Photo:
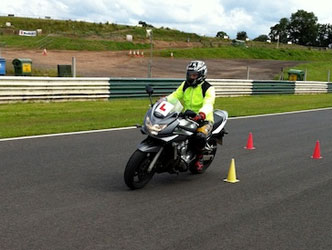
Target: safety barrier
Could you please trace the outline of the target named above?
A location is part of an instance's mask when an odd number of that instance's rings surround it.
[[[159,96],[166,95],[170,93],[175,90],[184,79],[165,79],[159,78],[161,79],[153,78],[109,78],[110,90],[110,98],[117,98],[138,97],[142,97],[147,95],[144,87],[148,84],[154,89],[154,94]]]
[[[51,100],[69,100],[102,99],[109,99],[109,78],[69,78],[33,77],[0,77],[0,102],[15,101]]]
[[[252,80],[247,80],[219,79],[208,79],[207,81],[212,84],[215,88],[216,95],[217,97],[228,96],[232,96],[251,95],[252,93],[252,89],[253,83],[252,85]]]
[[[328,83],[328,93],[332,93],[332,83]]]
[[[295,82],[289,81],[253,81],[253,82],[252,94],[255,95],[260,94],[258,95],[265,94],[294,94],[295,92]]]
[[[144,78],[90,78],[44,77],[9,77],[5,76],[0,78],[0,102],[46,100],[88,100],[116,98],[129,98],[146,97],[145,88],[147,84],[151,85],[154,89],[154,95],[158,96],[167,95],[176,89],[184,79]],[[266,81],[240,80],[228,79],[207,79],[214,86],[217,97],[224,96],[258,95],[265,94],[293,94],[326,93],[332,93],[332,83],[322,82]]]
[[[312,82],[306,81],[308,82],[296,82],[296,85],[295,94],[310,94],[327,93],[328,91],[328,86],[330,83],[329,84],[322,82]]]

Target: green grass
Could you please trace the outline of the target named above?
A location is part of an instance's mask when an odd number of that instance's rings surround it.
[[[247,48],[243,47],[225,46],[217,48],[204,48],[182,49],[175,49],[171,50],[169,49],[155,52],[155,56],[169,57],[172,51],[175,58],[188,58],[211,59],[216,59],[220,58],[231,59],[262,59],[281,60],[304,61],[332,61],[332,50],[325,51],[298,49],[285,48],[279,49],[272,48],[252,47]]]
[[[11,23],[11,27],[6,29],[10,29],[19,30],[19,29],[26,30],[31,30],[42,29],[42,32],[46,34],[51,33],[56,33],[58,32],[74,34],[91,34],[92,31],[96,34],[106,32],[110,32],[122,30],[126,29],[130,26],[123,25],[109,24],[94,23],[81,21],[63,20],[32,18],[16,17],[0,16],[0,24],[4,29],[6,21]]]
[[[28,49],[45,48],[49,49],[66,50],[78,50],[97,51],[101,51],[112,50],[114,51],[119,50],[142,49],[147,49],[151,46],[149,44],[139,43],[125,42],[120,42],[105,40],[91,40],[84,38],[53,36],[45,37],[47,36],[28,37],[16,36],[13,35],[9,36],[0,36],[0,42],[4,42],[6,45],[6,47],[14,47]]]
[[[132,125],[138,122],[143,116],[148,106],[148,100],[129,100],[101,101],[79,102],[43,103],[27,103],[5,104],[0,104],[0,138],[51,133],[55,133],[107,128]],[[137,108],[131,108],[133,104]],[[126,116],[123,115],[125,112]]]
[[[215,108],[223,109],[228,111],[231,118],[232,117],[254,115],[283,112],[304,110],[309,109],[323,108],[332,107],[332,94],[319,94],[315,95],[260,95],[256,96],[234,97],[218,98],[216,99]]]
[[[49,77],[57,77],[58,75],[58,73],[56,69],[46,69],[48,70],[37,68],[32,68],[31,76]],[[14,69],[12,65],[8,65],[6,69],[6,76],[14,76],[15,74],[15,73]]]
[[[127,34],[133,35],[135,43],[149,44],[150,42],[146,35],[146,27],[142,27],[126,25],[122,25],[111,23],[94,23],[81,21],[34,18],[11,17],[5,16],[0,16],[0,43],[5,42],[7,47],[30,48],[40,48],[40,46],[50,44],[51,48],[62,49],[68,48],[62,45],[63,41],[66,44],[68,40],[60,40],[65,38],[72,39],[74,44],[68,49],[81,50],[86,48],[83,43],[90,39],[96,41],[96,46],[87,43],[88,50],[103,50],[108,48],[97,40],[120,42],[124,42]],[[225,40],[220,38],[201,36],[194,33],[188,33],[166,27],[153,28],[153,40],[176,42],[194,42],[188,45],[195,47],[212,47],[229,46],[232,40]],[[37,30],[42,29],[42,35],[35,38],[20,37],[17,34],[19,30]],[[246,43],[249,47],[261,47],[276,48],[276,43],[268,43],[251,41]],[[305,46],[280,44],[281,48],[298,48],[307,49]],[[6,27],[5,22],[10,22],[12,27]],[[118,49],[123,49],[119,44],[115,44]],[[125,49],[132,49],[125,45]],[[50,36],[45,40],[44,36]]]
[[[148,108],[149,103],[148,99],[120,99],[122,100],[78,102],[28,103],[0,104],[0,138],[67,132],[120,127],[127,126],[131,126],[142,123],[144,115]],[[235,97],[217,98],[215,108],[227,110],[231,117],[249,115],[281,112],[317,108],[332,107],[332,94],[322,94],[318,95],[282,95]]]
[[[125,41],[126,35],[129,34],[133,35],[135,41],[143,41],[149,45],[149,38],[146,37],[146,28],[136,26],[122,25],[111,23],[95,23],[79,21],[65,20],[43,19],[30,18],[12,17],[0,16],[0,35],[7,35],[12,34],[21,30],[34,30],[41,29],[43,35],[55,34],[63,37],[80,38],[96,38],[104,40],[108,40]],[[153,38],[158,40],[171,41],[187,41],[188,37],[192,41],[198,41],[207,40],[207,38],[199,36],[194,33],[187,33],[165,27],[153,28]],[[12,40],[7,40],[6,45],[12,47],[14,45]],[[11,22],[11,27],[5,27],[6,22]]]
[[[328,72],[330,69],[330,81],[332,81],[332,50],[318,50],[298,48],[284,48],[278,49],[266,47],[248,47],[250,48],[227,46],[223,46],[218,48],[202,48],[163,50],[154,52],[156,56],[169,57],[172,51],[175,58],[185,58],[208,59],[216,59],[220,58],[231,59],[257,59],[274,60],[302,61],[304,62],[292,68],[306,70],[306,68],[308,73],[307,78],[308,81],[328,81]],[[284,68],[284,79],[288,79],[287,71],[291,68]],[[275,75],[275,80],[279,79],[279,75]]]
[[[305,71],[307,70],[307,81],[320,81],[327,82],[328,80],[328,73],[330,70],[330,83],[332,80],[332,65],[331,61],[325,61],[321,62],[313,62],[301,64],[291,68],[294,69],[299,69]],[[287,72],[289,68],[288,68],[283,72],[285,72],[284,76],[286,80],[287,78]]]

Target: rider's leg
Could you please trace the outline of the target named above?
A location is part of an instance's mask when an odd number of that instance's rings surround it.
[[[194,140],[194,143],[196,151],[196,160],[195,165],[198,171],[201,171],[203,168],[204,167],[203,162],[203,150],[205,146],[207,139],[208,135],[212,132],[213,125],[210,121],[209,123],[205,124],[197,129],[197,133]]]

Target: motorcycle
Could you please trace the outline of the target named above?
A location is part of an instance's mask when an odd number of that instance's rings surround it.
[[[198,171],[194,164],[196,159],[195,149],[193,139],[200,124],[191,119],[195,115],[194,111],[181,113],[183,107],[179,101],[174,104],[168,102],[166,98],[162,98],[154,104],[152,102],[153,89],[147,84],[146,91],[150,99],[150,107],[145,116],[143,126],[138,126],[143,134],[148,136],[138,146],[136,151],[132,154],[125,168],[124,175],[124,180],[127,186],[131,189],[136,189],[143,188],[151,179],[155,173],[162,173],[167,172],[171,174],[179,174],[179,172],[185,172],[189,171],[193,174],[200,174],[206,171],[214,159],[217,149],[217,144],[222,145],[224,135],[228,133],[224,130],[228,117],[227,111],[219,110],[214,110],[214,122],[211,135],[207,137],[207,142],[203,150],[203,169]]]

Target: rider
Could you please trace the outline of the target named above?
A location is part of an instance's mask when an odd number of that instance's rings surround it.
[[[192,61],[187,65],[186,79],[173,93],[167,96],[167,100],[172,103],[176,102],[178,100],[183,101],[184,109],[194,111],[197,115],[192,119],[200,124],[194,139],[195,151],[197,152],[195,166],[199,172],[203,169],[203,154],[202,152],[206,143],[207,136],[211,133],[214,121],[213,117],[213,113],[215,98],[215,90],[213,86],[206,81],[207,69],[205,62],[196,60],[197,61]]]

